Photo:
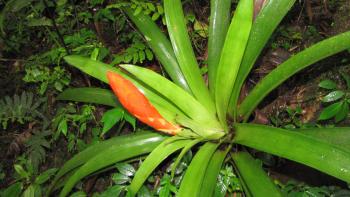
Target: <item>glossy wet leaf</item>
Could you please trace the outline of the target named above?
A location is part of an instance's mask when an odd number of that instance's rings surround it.
[[[212,113],[215,113],[215,105],[213,101],[210,96],[209,91],[206,86],[203,79],[192,47],[187,28],[182,7],[181,0],[164,0],[164,9],[166,20],[168,30],[170,38],[174,51],[176,57],[182,72],[195,98]]]
[[[344,102],[343,101],[342,106],[339,112],[336,114],[335,119],[335,120],[337,123],[343,120],[348,117],[349,110],[349,106],[348,102]]]
[[[250,194],[252,196],[258,196],[265,197],[263,196],[276,197],[281,197],[283,196],[277,187],[273,182],[267,175],[262,168],[262,162],[254,159],[249,153],[245,152],[239,152],[232,154],[232,158],[239,173],[240,179],[244,183],[245,187],[245,192]]]
[[[336,101],[343,97],[346,94],[342,91],[338,90],[334,91],[333,91],[329,93],[324,97],[322,98],[322,102],[326,102],[324,103]]]
[[[121,174],[131,177],[132,176],[134,176],[135,172],[136,172],[134,167],[131,165],[127,163],[119,163],[115,164],[116,167]]]
[[[219,119],[222,125],[225,125],[227,131],[226,119],[229,103],[232,91],[241,63],[248,40],[251,28],[253,21],[253,0],[241,0],[237,6],[231,23],[229,27],[223,48],[221,54],[220,60],[217,68],[215,90],[215,101]]]
[[[317,43],[293,56],[272,71],[259,82],[242,102],[239,108],[239,114],[243,116],[246,121],[251,113],[257,106],[271,91],[277,87],[286,80],[296,73],[320,60],[321,60],[349,48],[350,42],[350,31],[349,31],[330,38],[329,38]]]
[[[210,17],[209,34],[208,41],[208,74],[210,92],[214,98],[215,87],[217,74],[217,67],[219,63],[221,52],[224,44],[230,21],[231,0],[210,0],[210,12],[211,10]]]
[[[350,182],[350,151],[342,148],[338,147],[336,143],[311,137],[311,136],[296,132],[268,126],[251,124],[236,124],[235,127],[236,131],[235,140],[236,143],[243,145],[265,152],[288,159],[311,167],[342,180],[346,182]]]
[[[334,81],[330,80],[325,80],[321,81],[318,85],[320,87],[325,89],[332,90],[337,88],[337,85]]]
[[[103,127],[101,135],[103,135],[107,132],[118,122],[123,118],[124,114],[124,110],[121,108],[115,108],[110,110],[109,110],[104,113],[102,117],[101,122],[103,123]]]
[[[323,109],[318,119],[319,120],[325,120],[329,119],[333,117],[341,110],[343,103],[344,102],[337,102],[333,104],[332,104],[329,106]]]
[[[272,34],[275,30],[278,25],[294,4],[297,0],[267,0],[263,8],[255,19],[252,28],[251,32],[247,46],[237,77],[234,87],[232,91],[232,95],[230,100],[229,111],[229,115],[236,118],[237,110],[236,112],[239,97],[242,86],[244,82],[249,74],[260,54],[269,40],[270,40]]]
[[[112,177],[112,179],[115,184],[119,184],[119,185],[127,183],[131,181],[131,178],[128,176],[124,174],[120,173],[115,173]]]
[[[140,167],[137,171],[128,189],[129,192],[134,195],[141,187],[148,177],[155,169],[158,165],[173,153],[178,150],[182,148],[188,143],[191,141],[189,140],[184,140],[179,138],[175,136],[176,137],[169,138],[162,143],[153,150],[150,154],[144,161]]]
[[[177,196],[182,197],[186,197],[197,196],[200,194],[201,188],[202,183],[205,176],[205,173],[210,160],[212,156],[216,150],[219,145],[219,144],[208,142],[202,146],[193,158],[189,166],[181,183]]]
[[[70,88],[65,90],[56,97],[57,100],[63,100],[80,102],[91,103],[106,105],[115,107],[120,106],[120,104],[116,97],[114,95],[110,90],[99,88]]]
[[[131,20],[134,23],[145,38],[146,41],[150,47],[153,51],[157,58],[163,66],[165,70],[169,75],[174,82],[185,90],[191,93],[191,91],[178,64],[177,60],[170,42],[162,31],[153,20],[148,16],[142,13],[135,16],[129,8],[123,8],[123,9]],[[146,55],[148,60],[153,55],[151,52],[146,50]]]

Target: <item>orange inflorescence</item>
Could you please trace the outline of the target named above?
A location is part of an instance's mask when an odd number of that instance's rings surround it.
[[[112,72],[108,72],[107,75],[111,88],[118,98],[121,104],[134,116],[142,122],[152,127],[157,130],[159,130],[172,135],[176,135],[182,128],[177,125],[175,125],[165,120],[157,110],[149,101],[142,92],[140,92],[134,84],[120,75]]]

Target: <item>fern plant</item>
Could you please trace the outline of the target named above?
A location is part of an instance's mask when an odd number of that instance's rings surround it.
[[[346,182],[350,182],[349,128],[326,128],[291,131],[270,126],[253,124],[248,122],[250,116],[259,103],[274,89],[294,74],[318,61],[349,48],[350,44],[350,32],[346,32],[320,42],[295,55],[280,65],[257,84],[241,103],[237,103],[240,91],[249,73],[271,35],[284,16],[295,2],[295,0],[269,0],[254,21],[253,19],[254,0],[239,0],[231,22],[230,17],[231,0],[211,0],[211,16],[209,28],[208,65],[209,87],[204,83],[188,34],[180,0],[164,0],[164,8],[170,41],[148,15],[136,14],[128,8],[123,9],[142,33],[156,56],[173,82],[166,78],[148,69],[132,65],[122,65],[118,68],[87,58],[76,56],[69,56],[65,58],[67,62],[99,80],[110,84],[119,101],[128,111],[142,122],[168,135],[149,133],[132,134],[114,138],[88,148],[67,162],[58,173],[53,181],[51,189],[57,189],[64,183],[60,196],[67,196],[77,182],[90,174],[105,168],[115,163],[150,153],[137,171],[128,189],[130,195],[135,196],[147,178],[163,161],[176,152],[180,152],[172,170],[175,171],[177,164],[186,152],[195,147],[198,149],[187,169],[176,195],[181,197],[204,196],[213,196],[218,175],[223,164],[228,161],[232,162],[239,176],[243,189],[247,196],[282,196],[281,192],[262,169],[261,164],[251,156],[246,147],[292,160],[314,168]],[[97,102],[112,106],[118,105],[113,99],[113,93],[105,90],[98,101],[93,100],[97,97],[88,98],[86,94],[81,97],[66,97],[66,99],[89,102]],[[63,178],[68,175],[68,179]]]
[[[40,112],[39,107],[43,104],[44,100],[40,99],[34,98],[34,94],[30,92],[22,92],[21,96],[16,94],[12,97],[6,96],[2,99],[0,101],[0,121],[3,129],[6,129],[9,123],[14,124],[12,123],[24,124],[34,120],[39,117],[40,118],[44,119],[44,115]]]

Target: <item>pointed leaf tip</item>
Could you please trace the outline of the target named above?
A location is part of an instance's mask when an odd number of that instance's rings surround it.
[[[157,110],[149,101],[140,90],[138,90],[136,86],[130,81],[118,74],[113,72],[107,72],[107,77],[110,85],[113,91],[118,98],[120,102],[124,107],[126,109],[134,116],[142,122],[152,127],[157,130],[159,130],[172,135],[176,135],[180,130],[181,132],[181,127],[173,124],[163,118]]]

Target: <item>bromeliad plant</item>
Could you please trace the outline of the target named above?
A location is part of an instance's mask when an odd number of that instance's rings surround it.
[[[63,187],[59,196],[66,196],[78,181],[91,174],[107,168],[116,162],[125,161],[150,153],[142,163],[128,189],[130,195],[135,195],[147,178],[158,165],[173,153],[180,151],[173,170],[187,151],[198,146],[198,150],[189,166],[178,191],[177,196],[210,196],[213,192],[219,171],[226,157],[232,159],[247,196],[281,196],[280,192],[259,165],[247,151],[247,147],[299,162],[350,183],[350,159],[349,128],[340,128],[291,131],[279,128],[248,123],[248,118],[261,101],[274,89],[294,74],[320,60],[350,47],[350,31],[320,42],[293,56],[279,66],[259,82],[242,102],[238,104],[240,90],[255,62],[274,30],[296,0],[269,0],[253,21],[254,0],[240,0],[230,24],[230,10],[231,0],[211,0],[211,14],[209,30],[208,63],[209,89],[204,82],[190,42],[180,0],[164,0],[164,8],[170,41],[150,18],[142,13],[136,14],[126,6],[123,10],[140,31],[173,82],[162,76],[148,69],[132,65],[122,65],[116,68],[103,63],[79,56],[66,56],[65,61],[86,73],[102,81],[110,84],[119,101],[115,97],[111,91],[105,89],[89,88],[70,89],[62,93],[58,99],[97,103],[112,106],[122,105],[132,114],[142,122],[168,135],[147,132],[120,136],[92,146],[75,156],[64,165],[56,176],[51,187],[51,191]]]

